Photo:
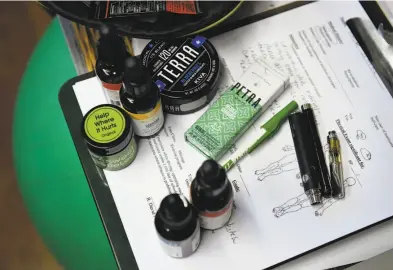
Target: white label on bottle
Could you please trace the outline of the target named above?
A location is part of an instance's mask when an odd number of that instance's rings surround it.
[[[233,205],[233,200],[229,200],[231,201],[222,209],[217,211],[207,211],[201,212],[200,211],[199,216],[201,220],[201,227],[205,229],[212,230],[220,228],[224,226],[229,220],[231,216]]]
[[[161,102],[159,102],[155,108],[151,111],[147,113],[143,114],[138,114],[128,113],[131,115],[134,131],[136,135],[141,136],[149,136],[153,135],[159,131],[163,125],[164,123],[164,117]]]
[[[200,226],[198,223],[197,228],[197,232],[195,233],[194,234],[192,238],[192,252],[193,252],[198,248],[200,241]]]
[[[181,258],[183,255],[182,251],[182,247],[179,242],[172,241],[168,241],[161,239],[161,245],[164,250],[169,256],[177,258]]]
[[[182,241],[169,241],[165,239],[159,235],[160,242],[163,249],[166,254],[172,257],[179,258],[188,256],[195,252],[195,251],[198,247],[200,242],[200,227],[199,220],[196,222],[198,222],[194,232],[193,233],[190,237]]]
[[[102,86],[106,95],[108,102],[114,105],[121,106],[120,97],[120,92],[121,84],[111,84],[103,82],[102,81]]]
[[[121,105],[119,93],[118,91],[114,91],[108,90],[107,93],[108,98],[110,103],[114,105],[116,105],[120,107]]]

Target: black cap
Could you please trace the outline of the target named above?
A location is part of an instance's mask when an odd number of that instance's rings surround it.
[[[154,109],[157,105],[160,99],[160,94],[159,90],[157,86],[153,81],[146,68],[142,66],[141,61],[138,57],[129,57],[125,63],[126,69],[124,75],[123,83],[120,92],[120,98],[123,108],[132,113],[143,113],[148,112]]]
[[[148,70],[143,66],[139,57],[128,57],[125,62],[125,69],[124,80],[128,83],[135,84],[133,85],[138,85],[146,83],[147,81],[151,81],[151,79],[149,75]]]
[[[191,184],[191,197],[193,205],[200,211],[217,211],[225,207],[229,203],[233,196],[233,190],[231,185],[227,178],[227,176],[224,168],[215,161],[211,159],[204,161],[200,168],[198,170],[195,178]]]
[[[180,241],[185,239],[189,237],[194,231],[197,225],[197,215],[195,210],[192,206],[187,200],[184,196],[177,194],[170,194],[165,197],[162,201],[158,210],[155,217],[155,224],[156,228],[160,235],[167,239],[172,240]]]
[[[127,52],[123,38],[112,32],[107,32],[109,33],[102,34],[98,42],[97,47],[98,58],[103,61],[108,63],[115,64],[123,64],[127,56]]]
[[[158,213],[157,213],[163,221],[167,224],[168,228],[176,230],[184,228],[187,224],[191,220],[192,216],[191,206],[187,200],[183,197],[182,198],[177,194],[172,194],[167,196],[162,200]]]
[[[197,174],[197,179],[200,185],[207,188],[218,188],[225,184],[225,183],[227,176],[224,168],[219,165],[216,161],[210,159],[205,161],[204,161],[200,168],[198,169]]]

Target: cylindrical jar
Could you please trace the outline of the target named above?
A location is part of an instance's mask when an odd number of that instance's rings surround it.
[[[130,118],[122,108],[109,104],[104,104],[92,108],[84,117],[82,125],[82,133],[89,151],[95,164],[99,167],[106,170],[115,171],[120,170],[130,165],[136,157],[137,151],[137,146],[132,127]]]

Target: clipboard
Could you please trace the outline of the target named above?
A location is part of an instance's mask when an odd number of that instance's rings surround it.
[[[78,82],[82,81],[95,76],[93,72],[73,78],[64,84],[59,93],[59,101],[83,168],[105,229],[116,261],[120,269],[139,269],[120,217],[110,190],[107,184],[103,171],[95,166],[86,147],[80,131],[80,127],[83,116],[76,97],[73,90],[73,85]],[[240,20],[235,23],[222,26],[208,31],[205,36],[211,37],[269,17],[298,7],[304,4],[294,3],[293,5],[289,4],[276,10],[270,10],[266,12]],[[390,31],[392,27],[377,3],[373,2],[361,2],[362,6],[376,27],[381,23]],[[362,229],[349,234],[313,249],[268,268],[270,269],[331,244],[384,222],[393,218],[392,216]]]

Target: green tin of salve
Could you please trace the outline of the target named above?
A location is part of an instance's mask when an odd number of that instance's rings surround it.
[[[136,157],[137,151],[137,145],[135,140],[130,118],[124,110],[116,106],[109,104],[104,104],[92,108],[84,117],[82,127],[83,135],[89,151],[96,165],[103,169],[113,171],[120,170],[130,165]]]

